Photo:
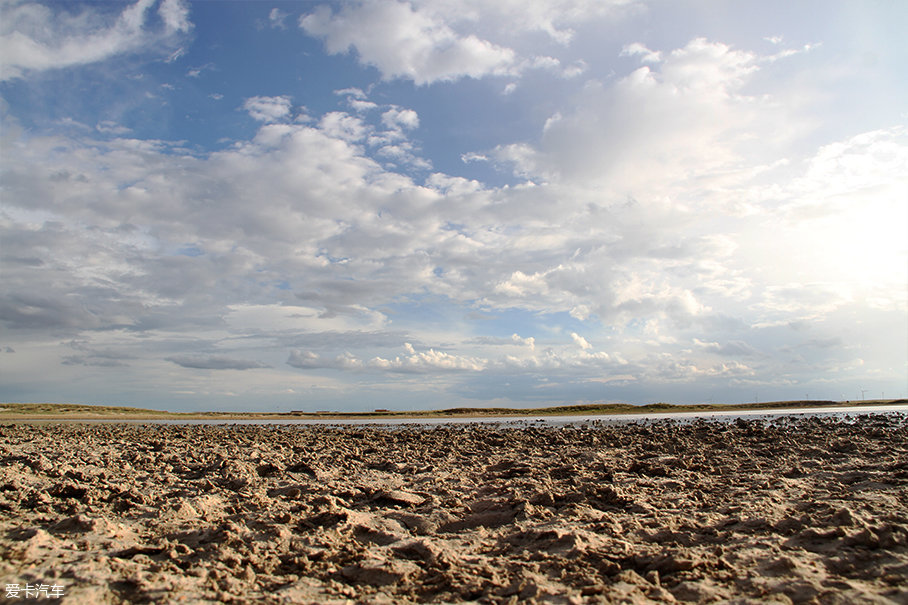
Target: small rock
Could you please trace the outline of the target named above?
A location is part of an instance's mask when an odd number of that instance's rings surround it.
[[[404,580],[409,576],[419,571],[419,567],[412,563],[404,561],[366,561],[345,566],[341,571],[341,575],[346,579],[352,582],[374,586],[385,586],[398,583]]]
[[[313,477],[317,477],[317,473],[315,469],[306,463],[301,462],[286,467],[285,470],[288,472],[305,474]]]
[[[832,518],[833,522],[840,526],[852,526],[856,524],[856,520],[850,509],[843,507],[836,511]]]
[[[258,466],[256,470],[259,477],[268,477],[273,476],[279,473],[280,469],[276,466],[270,463],[266,463]]]
[[[400,513],[392,513],[387,516],[398,521],[414,533],[420,535],[431,535],[436,529],[437,525],[424,516],[410,513],[398,512]]]
[[[373,502],[380,505],[403,506],[407,507],[412,506],[418,506],[424,502],[425,498],[416,494],[399,490],[392,490],[384,491],[379,492],[373,498]]]

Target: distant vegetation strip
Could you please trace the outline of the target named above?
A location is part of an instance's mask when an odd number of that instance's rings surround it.
[[[89,419],[99,418],[124,419],[263,419],[274,420],[287,419],[402,418],[487,417],[519,416],[594,415],[767,410],[793,408],[824,408],[831,407],[908,404],[906,399],[885,400],[849,401],[796,400],[740,404],[681,404],[655,403],[644,405],[636,405],[619,403],[566,405],[537,408],[476,408],[464,407],[439,410],[407,411],[378,410],[371,412],[308,412],[302,411],[280,412],[175,412],[123,406],[105,406],[78,404],[40,403],[0,403],[0,419],[52,418]]]

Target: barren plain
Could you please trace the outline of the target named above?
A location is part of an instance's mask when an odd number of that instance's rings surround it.
[[[843,419],[798,417],[725,423],[700,421],[512,428],[473,424],[441,427],[281,426],[25,423],[0,425],[0,583],[61,586],[63,603],[674,603],[908,603],[908,416],[879,414]]]

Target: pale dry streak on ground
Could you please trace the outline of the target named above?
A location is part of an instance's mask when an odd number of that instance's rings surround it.
[[[0,582],[63,584],[67,603],[212,602],[238,603],[453,602],[645,603],[649,602],[908,603],[908,421],[905,416],[865,416],[852,423],[826,419],[681,424],[668,423],[561,428],[505,428],[490,426],[394,429],[236,426],[44,425],[0,425]]]

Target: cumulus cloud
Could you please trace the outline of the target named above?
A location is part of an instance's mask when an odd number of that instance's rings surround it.
[[[669,380],[685,382],[704,378],[727,377],[745,377],[754,375],[754,370],[745,364],[736,361],[724,362],[711,365],[707,365],[688,359],[683,360],[667,360],[660,364],[654,374],[663,380]]]
[[[379,357],[370,360],[369,364],[371,368],[396,372],[413,373],[419,373],[441,371],[482,371],[485,367],[487,361],[483,359],[456,355],[432,349],[419,352],[409,343],[405,343],[404,347],[407,354],[403,356],[397,356],[392,359],[386,359]]]
[[[565,78],[575,78],[586,72],[588,68],[588,64],[582,60],[578,60],[573,63],[565,67],[562,72],[562,76]]]
[[[572,332],[571,337],[574,343],[582,349],[584,350],[588,350],[592,348],[592,345],[584,338],[576,333]]]
[[[528,347],[531,350],[535,350],[535,338],[533,337],[522,338],[516,333],[512,335],[511,340],[516,344]]]
[[[403,343],[404,354],[385,357],[378,355],[365,360],[347,351],[337,354],[321,355],[312,351],[292,350],[286,363],[292,367],[313,372],[320,370],[352,371],[358,374],[413,374],[460,375],[465,378],[501,374],[516,376],[546,372],[559,372],[576,376],[591,373],[597,376],[622,372],[625,377],[630,376],[629,371],[640,371],[640,368],[630,368],[627,362],[602,351],[594,351],[589,343],[578,351],[576,346],[559,345],[537,350],[535,337],[523,338],[515,334],[510,339],[486,337],[473,338],[469,343],[490,354],[453,353],[430,348],[419,350],[410,343]]]
[[[310,351],[302,352],[294,350],[291,353],[287,361],[290,366],[302,369],[327,369],[350,370],[360,369],[364,367],[364,363],[349,352],[345,352],[332,358],[323,358],[317,354]]]
[[[412,249],[415,237],[425,249],[460,245],[452,232],[435,241],[438,223],[430,208],[440,197],[438,193],[384,169],[349,142],[351,130],[338,127],[346,121],[329,118],[312,127],[301,124],[264,124],[254,140],[203,159],[131,140],[100,141],[87,155],[63,153],[44,167],[26,158],[4,165],[4,180],[13,187],[4,214],[4,243],[10,246],[22,244],[21,251],[40,248],[44,251],[14,273],[4,265],[6,288],[0,304],[1,318],[18,327],[54,326],[91,329],[100,325],[143,325],[177,305],[207,305],[219,298],[226,304],[267,300],[282,287],[308,293],[325,311],[361,314],[358,300],[370,297],[375,287],[404,291],[414,287],[428,258]],[[41,296],[31,293],[29,272],[39,265],[60,289],[46,288]],[[254,273],[274,284],[248,300],[241,292],[254,293],[242,284]],[[96,225],[89,238],[76,226],[82,220]],[[282,115],[286,102],[257,105],[278,110],[269,115]],[[183,252],[188,241],[204,254]],[[280,286],[294,272],[303,280]],[[37,194],[42,200],[37,206],[23,200]],[[158,159],[149,164],[150,153]],[[349,279],[336,279],[345,272]]]
[[[589,318],[591,312],[589,306],[584,304],[580,304],[582,305],[577,305],[572,308],[569,313],[571,317],[583,321]]]
[[[192,28],[192,24],[189,19],[189,13],[188,9],[181,0],[162,0],[158,12],[165,24],[165,31],[172,32],[189,32]]]
[[[302,369],[311,369],[327,367],[318,354],[310,351],[301,351],[295,350],[290,353],[286,363],[291,366]]]
[[[359,88],[353,87],[335,90],[334,94],[345,97],[349,107],[360,113],[369,111],[373,109],[376,109],[380,106],[376,103],[368,100],[368,96],[366,92]]]
[[[546,293],[548,286],[545,272],[537,272],[529,276],[523,272],[518,270],[511,274],[509,278],[495,285],[495,291],[507,296],[521,298],[529,295]]]
[[[385,371],[399,373],[421,373],[459,371],[481,371],[485,368],[486,360],[455,355],[432,349],[418,352],[410,343],[404,343],[405,355],[389,358],[375,357],[365,362],[348,352],[343,353],[333,358],[324,358],[313,352],[292,351],[287,361],[288,365],[301,369],[328,369],[374,371]]]
[[[652,175],[659,174],[658,184],[674,184],[680,179],[701,174],[714,174],[736,168],[742,156],[737,146],[760,121],[776,121],[778,109],[769,101],[746,97],[741,91],[745,83],[759,68],[759,57],[753,53],[734,49],[724,44],[695,38],[683,47],[664,54],[635,43],[626,47],[624,54],[639,58],[644,64],[611,86],[593,85],[585,88],[572,113],[560,112],[546,122],[541,143],[535,147],[524,143],[501,145],[495,151],[496,160],[512,167],[516,174],[539,179],[596,181],[616,192],[638,190],[653,182]]]
[[[411,109],[402,109],[393,107],[382,114],[382,123],[389,128],[394,129],[413,129],[419,127],[419,119],[417,113]]]
[[[355,48],[362,63],[377,67],[385,79],[406,77],[418,84],[455,80],[464,77],[479,77],[490,74],[505,74],[511,71],[515,62],[515,54],[511,49],[495,45],[474,35],[459,35],[442,22],[433,19],[406,2],[386,1],[347,5],[337,13],[322,5],[311,13],[300,18],[300,26],[310,35],[322,38],[329,53],[338,54]]]
[[[323,39],[328,52],[336,54],[355,49],[361,63],[376,67],[385,79],[407,78],[419,85],[470,77],[517,75],[529,69],[560,69],[558,58],[519,52],[509,45],[520,45],[519,37],[543,32],[559,44],[568,45],[574,34],[572,27],[596,18],[618,15],[623,7],[634,4],[637,0],[538,0],[531,2],[481,2],[474,0],[452,3],[441,0],[379,0],[367,2],[361,1],[346,4],[336,13],[326,4],[301,17],[300,26],[307,34]],[[575,77],[585,70],[586,64],[579,60],[563,70],[564,77]]]
[[[188,9],[180,0],[139,0],[116,15],[84,7],[78,14],[61,11],[55,12],[43,5],[32,2],[6,3],[0,23],[0,54],[4,55],[0,67],[0,79],[21,78],[25,73],[99,62],[119,55],[143,52],[162,52],[170,54],[183,36],[192,29]],[[158,27],[151,25],[151,12],[156,12],[164,26]]]
[[[657,63],[661,61],[662,57],[661,52],[651,50],[644,45],[638,42],[637,42],[623,46],[621,54],[623,56],[640,56],[640,60],[645,63]]]
[[[378,108],[378,104],[374,103],[375,102],[361,100],[354,98],[349,98],[348,101],[348,105],[353,109],[358,112],[366,112]]]
[[[254,120],[265,122],[274,122],[282,120],[290,115],[292,107],[292,102],[289,96],[277,96],[271,97],[259,96],[249,98],[244,101],[243,107]]]
[[[316,353],[309,351],[302,352],[297,350],[291,352],[286,364],[301,369],[322,369],[355,370],[364,368],[364,363],[349,352],[345,352],[333,358],[328,359],[324,359]]]

